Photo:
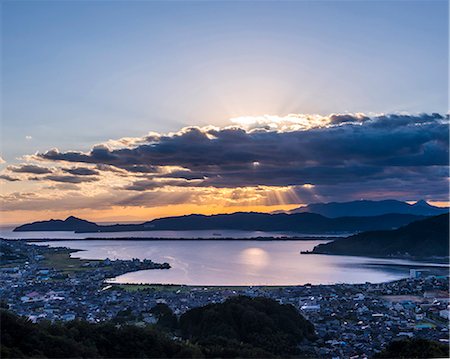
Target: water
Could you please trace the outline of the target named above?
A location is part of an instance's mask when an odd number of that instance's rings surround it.
[[[172,240],[168,241],[162,240],[151,241],[139,240],[89,240],[83,241],[69,240],[42,243],[54,247],[61,246],[84,250],[71,254],[75,257],[87,259],[117,259],[146,258],[158,262],[168,262],[173,267],[168,270],[147,270],[130,273],[117,277],[112,281],[120,283],[171,284],[229,286],[268,285],[299,285],[308,283],[315,284],[382,282],[400,279],[409,276],[409,269],[434,264],[416,262],[405,260],[380,259],[361,257],[300,254],[300,251],[310,250],[316,245],[327,241],[320,240],[291,240],[287,241],[279,240],[270,241],[240,240],[231,241],[219,240]]]
[[[184,238],[243,238],[268,237],[319,237],[326,237],[326,235],[318,235],[304,234],[292,232],[272,232],[252,231],[230,230],[202,230],[180,231],[142,231],[122,232],[78,233],[63,231],[47,231],[25,232],[13,232],[14,227],[0,227],[0,238],[11,239],[74,239],[97,238]],[[341,233],[340,236],[345,235]]]

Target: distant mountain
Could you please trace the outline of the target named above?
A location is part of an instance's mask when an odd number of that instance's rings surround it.
[[[15,231],[58,231],[63,230],[79,232],[111,232],[134,231],[170,230],[237,230],[260,231],[290,231],[304,233],[351,233],[369,230],[386,229],[393,229],[425,217],[406,214],[391,214],[369,217],[352,217],[328,218],[318,214],[309,213],[287,214],[275,214],[244,212],[229,214],[223,214],[207,216],[203,215],[192,215],[162,218],[139,224],[98,225],[94,223],[76,219],[61,221],[53,221],[37,222],[17,227]]]
[[[410,204],[405,202],[394,200],[373,201],[367,200],[359,200],[361,201],[343,202],[315,203],[289,211],[289,213],[316,213],[331,218],[347,216],[375,216],[392,213],[405,214],[409,214],[425,216],[433,216],[449,212],[449,208],[443,208],[430,205],[426,201],[421,200],[414,204]]]
[[[449,255],[449,213],[413,222],[396,230],[363,232],[358,234],[314,247],[312,253],[321,254],[354,255],[361,256],[407,256],[422,257],[437,256],[444,257]]]
[[[98,226],[96,223],[90,222],[70,215],[67,219],[63,220],[56,220],[52,219],[48,221],[40,221],[22,225],[14,229],[15,232],[32,231],[91,231],[95,231]]]
[[[390,215],[368,218],[352,217],[332,218],[327,218],[321,215],[312,213],[288,214],[273,214],[245,212],[237,212],[239,213],[213,215],[209,216],[201,215],[193,215],[163,218],[144,223],[144,226],[157,230],[186,230],[223,229],[238,230],[261,231],[292,231],[305,233],[357,232],[367,230],[367,228],[375,228],[392,229],[421,218],[416,216],[406,215]]]

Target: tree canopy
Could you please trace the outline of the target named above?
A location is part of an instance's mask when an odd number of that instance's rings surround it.
[[[58,322],[41,321],[35,324],[27,319],[13,314],[5,309],[1,309],[1,358],[39,357],[44,358],[199,358],[233,358],[240,357],[255,358],[280,356],[285,357],[299,355],[298,345],[303,341],[311,340],[315,338],[313,325],[300,315],[292,305],[281,305],[276,301],[264,298],[252,298],[240,296],[232,298],[220,304],[212,304],[188,311],[178,320],[167,305],[158,305],[150,311],[159,319],[155,326],[150,325],[144,326],[129,325],[124,321],[113,320],[108,322],[92,323],[82,320]],[[120,316],[127,318],[127,309]]]
[[[449,358],[449,349],[448,345],[434,341],[421,338],[414,338],[412,339],[407,339],[394,341],[388,344],[380,353],[375,356],[377,358],[406,358],[410,359],[415,358]]]
[[[308,321],[291,305],[282,305],[273,300],[265,298],[251,298],[242,296],[229,299],[223,303],[217,304],[212,304],[202,307],[193,309],[181,316],[180,321],[181,333],[183,337],[210,349],[216,354],[222,354],[217,351],[217,346],[231,350],[236,347],[237,342],[247,347],[241,349],[257,348],[265,352],[280,355],[292,355],[299,354],[297,347],[300,342],[315,339],[315,333],[313,325]]]

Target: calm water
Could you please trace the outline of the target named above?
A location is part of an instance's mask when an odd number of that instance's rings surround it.
[[[431,264],[400,260],[391,260],[360,257],[316,255],[301,255],[300,251],[309,250],[323,241],[314,240],[304,241],[261,241],[241,240],[237,241],[209,240],[198,241],[190,240],[153,241],[137,240],[99,240],[79,241],[70,240],[43,243],[54,247],[61,246],[84,250],[71,254],[75,257],[87,259],[117,259],[146,258],[158,262],[168,262],[173,267],[168,270],[147,270],[125,274],[114,279],[115,282],[124,283],[207,285],[281,285],[349,283],[382,282],[408,277],[409,269]]]
[[[243,238],[268,237],[292,237],[301,236],[313,237],[315,236],[326,237],[326,235],[313,235],[309,234],[305,235],[300,233],[290,232],[272,232],[250,231],[228,230],[203,230],[181,231],[144,231],[122,232],[86,233],[77,233],[65,231],[47,231],[25,232],[13,232],[14,227],[0,227],[0,238],[11,239],[73,239],[96,238],[147,238],[151,237],[156,238],[225,238]],[[339,234],[342,236],[345,234]]]

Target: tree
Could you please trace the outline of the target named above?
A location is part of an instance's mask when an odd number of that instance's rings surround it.
[[[374,357],[379,358],[445,358],[449,357],[449,346],[435,341],[419,338],[414,338],[412,339],[407,339],[394,341],[390,343],[379,353]]]
[[[171,308],[167,305],[162,303],[158,303],[157,305],[153,307],[150,311],[158,320],[156,325],[161,328],[170,331],[175,331],[178,327],[178,319],[176,315],[172,312]]]
[[[251,298],[242,296],[229,299],[222,304],[212,304],[202,307],[193,309],[181,316],[180,321],[181,333],[183,337],[216,352],[219,347],[229,350],[238,348],[235,343],[242,343],[246,349],[253,349],[277,355],[290,355],[299,354],[297,348],[299,343],[305,340],[315,340],[314,326],[308,321],[291,305],[282,305],[275,301],[267,298]]]

